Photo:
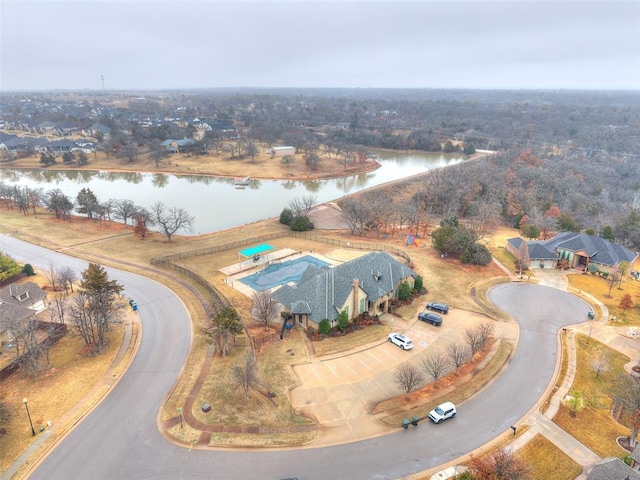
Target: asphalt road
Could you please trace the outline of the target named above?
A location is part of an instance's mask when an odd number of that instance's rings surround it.
[[[157,430],[156,419],[161,403],[176,380],[187,354],[191,335],[188,315],[179,299],[164,286],[139,276],[107,268],[110,276],[126,286],[125,294],[137,300],[143,327],[140,350],[127,373],[107,397],[42,463],[30,478],[51,480],[88,479],[277,479],[296,476],[301,480],[328,479],[395,479],[446,463],[481,446],[517,423],[536,403],[552,379],[557,357],[557,332],[561,327],[585,321],[590,307],[580,299],[560,290],[524,283],[502,284],[489,291],[490,300],[518,320],[521,328],[517,351],[505,372],[484,391],[459,407],[458,416],[439,425],[426,423],[390,435],[334,447],[314,448],[313,444],[301,449],[247,451],[190,449],[177,446],[165,440]],[[85,262],[0,235],[0,250],[19,260],[43,268],[53,265],[67,265],[80,271],[87,267]]]

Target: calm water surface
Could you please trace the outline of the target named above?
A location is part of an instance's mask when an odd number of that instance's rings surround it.
[[[455,155],[384,152],[376,152],[380,157],[381,167],[375,171],[338,179],[307,181],[279,180],[251,180],[245,189],[235,188],[234,179],[197,176],[179,176],[168,174],[79,171],[74,170],[56,171],[42,169],[24,170],[0,169],[0,181],[12,185],[22,185],[45,190],[60,189],[74,201],[81,188],[90,188],[101,202],[111,199],[129,199],[139,206],[148,207],[158,201],[170,207],[181,207],[195,217],[193,234],[207,233],[254,222],[263,219],[278,216],[290,200],[305,195],[315,195],[318,203],[327,202],[358,191],[427,171],[461,162],[464,157]]]

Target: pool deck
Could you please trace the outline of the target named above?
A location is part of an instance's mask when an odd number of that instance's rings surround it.
[[[284,259],[293,260],[309,255],[325,262],[333,266],[334,265],[341,262],[311,251],[300,251],[289,248],[285,248],[267,254],[261,255],[259,261],[254,261],[249,259],[218,270],[223,273],[228,277],[223,281],[229,286],[249,297],[256,291],[249,286],[238,280],[264,269],[267,263]]]

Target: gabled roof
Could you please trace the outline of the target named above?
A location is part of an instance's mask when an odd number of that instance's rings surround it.
[[[587,476],[587,480],[640,480],[640,472],[636,471],[627,465],[621,460],[617,458],[607,458],[595,464]]]
[[[19,305],[28,308],[39,302],[46,297],[47,293],[43,290],[34,282],[27,282],[23,284],[12,284],[4,288],[0,289],[0,302],[8,304]]]
[[[354,287],[353,283],[357,278],[359,287],[365,292],[369,300],[373,301],[394,291],[402,280],[412,276],[417,276],[415,272],[385,252],[373,252],[333,268],[311,265],[306,269],[299,282],[295,285],[286,285],[274,292],[274,298],[280,303],[290,309],[292,314],[308,314],[311,320],[318,322],[325,318],[332,320],[336,319],[339,313],[339,309],[343,307]]]
[[[639,463],[640,463],[640,443],[638,443],[630,455],[633,460]]]
[[[18,305],[6,303],[0,303],[0,333],[7,331],[11,325],[15,325],[32,317],[37,313],[34,310]]]
[[[597,236],[588,235],[583,233],[571,232],[561,232],[549,240],[543,241],[532,241],[528,242],[529,248],[529,257],[531,260],[554,259],[558,258],[557,250],[564,250],[574,252],[583,251],[589,256],[591,262],[609,266],[614,266],[621,262],[626,261],[630,263],[634,261],[638,254],[626,248]],[[506,241],[517,249],[523,240],[518,237]]]

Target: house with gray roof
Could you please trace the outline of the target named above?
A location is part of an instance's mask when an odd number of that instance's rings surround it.
[[[23,284],[11,284],[8,286],[0,289],[0,341],[5,342],[12,340],[11,326],[32,319],[47,308],[47,293],[43,290],[34,282],[27,282]]]
[[[597,265],[599,271],[610,272],[615,270],[621,262],[626,262],[630,263],[630,270],[638,270],[634,265],[638,260],[638,253],[597,236],[574,232],[561,232],[549,240],[541,241],[527,241],[530,261],[530,268],[555,268],[561,260],[566,260],[569,268],[585,271],[591,263]],[[507,240],[506,249],[518,259],[521,255],[521,246],[524,239],[518,237]]]
[[[595,464],[587,476],[587,480],[640,480],[640,473],[627,465],[621,460],[617,458],[607,458]]]
[[[638,443],[635,447],[630,456],[631,458],[631,467],[636,470],[640,472],[640,443]]]
[[[366,312],[372,315],[376,315],[387,312],[391,301],[398,297],[400,285],[406,281],[413,288],[417,274],[412,270],[387,253],[381,251],[370,253],[348,262],[332,267],[309,266],[297,284],[284,285],[273,293],[273,297],[283,306],[285,311],[292,315],[295,323],[306,328],[310,326],[317,329],[320,322],[326,318],[332,327],[336,325],[338,316],[342,311],[347,311],[349,321]]]

